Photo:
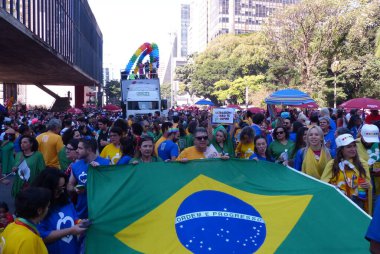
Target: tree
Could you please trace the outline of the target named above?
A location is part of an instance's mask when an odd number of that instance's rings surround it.
[[[104,88],[104,93],[105,91],[107,103],[113,104],[116,105],[120,104],[121,98],[121,91],[120,82],[117,80],[112,80],[108,82],[107,82]]]
[[[295,5],[291,5],[282,12],[279,12],[270,19],[264,31],[267,39],[268,46],[270,49],[272,67],[279,68],[280,71],[272,70],[272,73],[277,81],[281,81],[281,69],[286,68],[288,73],[295,74],[300,77],[301,87],[308,92],[316,92],[320,91],[324,84],[319,77],[319,68],[326,65],[326,60],[325,55],[334,48],[338,44],[339,40],[346,32],[350,22],[346,14],[350,12],[349,0],[305,0]]]
[[[167,83],[165,83],[160,86],[161,97],[163,98],[167,98],[165,99],[171,98],[171,84]]]
[[[195,60],[194,70],[192,76],[192,88],[198,96],[209,98],[216,103],[218,97],[214,94],[216,81],[227,80],[231,81],[251,75],[259,75],[265,73],[268,68],[268,64],[267,51],[264,45],[265,41],[262,33],[253,33],[253,34],[243,35],[226,35],[218,37],[210,43],[206,50],[197,56]]]
[[[227,101],[232,104],[241,104],[245,102],[245,97],[246,88],[248,88],[249,93],[255,92],[261,89],[265,86],[266,82],[265,76],[261,75],[252,75],[250,76],[244,76],[243,78],[239,78],[231,82],[227,80],[221,80],[215,83],[215,91],[213,93],[219,101]],[[246,102],[248,104],[250,102]]]

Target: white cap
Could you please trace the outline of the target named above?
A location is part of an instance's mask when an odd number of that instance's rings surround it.
[[[343,135],[339,135],[335,140],[337,148],[340,147],[348,145],[355,141],[352,135],[350,134],[341,134]]]
[[[363,138],[365,142],[370,143],[378,143],[379,141],[379,130],[377,126],[372,124],[364,124],[361,129],[361,137]]]

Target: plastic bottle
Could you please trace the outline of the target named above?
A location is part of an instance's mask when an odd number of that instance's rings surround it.
[[[286,148],[282,154],[282,157],[284,161],[288,161],[289,157],[288,155],[288,151]]]
[[[361,184],[363,184],[367,181],[363,178],[359,177],[358,180],[358,198],[365,200],[367,199],[367,189],[361,187]]]

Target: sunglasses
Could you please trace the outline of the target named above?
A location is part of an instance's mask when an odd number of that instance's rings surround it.
[[[276,132],[276,135],[280,134],[284,134],[284,131],[280,131]]]
[[[196,139],[200,141],[203,140],[207,140],[208,138],[208,136],[198,136],[200,137],[195,137]]]

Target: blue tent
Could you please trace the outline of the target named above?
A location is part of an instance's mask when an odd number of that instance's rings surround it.
[[[202,99],[198,101],[194,104],[199,105],[205,105],[214,106],[214,103],[210,101],[205,99]]]
[[[309,95],[303,92],[296,89],[283,89],[285,90],[280,90],[273,93],[268,97],[265,99],[265,103],[267,104],[282,105],[292,105],[296,106],[297,105],[301,105],[315,102]]]

